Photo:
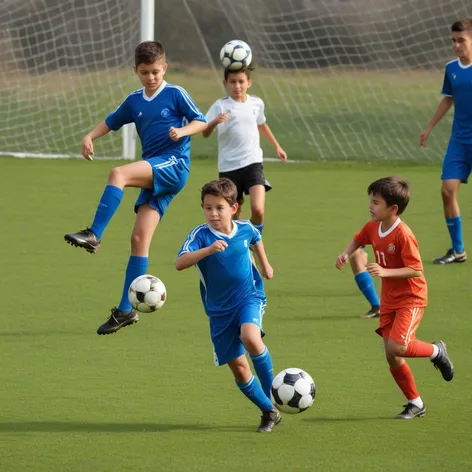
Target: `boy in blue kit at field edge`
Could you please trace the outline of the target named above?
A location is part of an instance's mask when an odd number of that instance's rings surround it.
[[[451,38],[457,58],[446,65],[442,91],[443,97],[437,109],[425,130],[420,134],[419,141],[420,146],[426,147],[427,140],[432,130],[454,104],[454,113],[452,129],[448,146],[443,162],[441,178],[442,182],[441,192],[445,219],[451,241],[451,246],[444,256],[434,259],[434,264],[464,263],[467,259],[467,254],[464,248],[462,229],[462,220],[457,197],[461,183],[466,184],[472,170],[472,18],[456,21],[451,27]]]
[[[200,132],[207,127],[205,118],[186,91],[179,86],[168,84],[164,79],[167,68],[165,48],[157,41],[144,41],[136,47],[134,70],[144,88],[131,93],[120,106],[93,129],[82,141],[82,156],[92,161],[93,140],[102,137],[111,130],[118,131],[123,125],[134,122],[142,144],[142,160],[115,168],[110,172],[107,185],[101,198],[91,227],[76,233],[66,234],[64,240],[93,254],[98,251],[103,233],[122,200],[124,187],[142,188],[135,205],[136,221],[131,237],[131,253],[126,271],[121,301],[118,306],[112,309],[109,319],[97,329],[97,334],[110,334],[125,326],[138,322],[138,313],[132,307],[128,299],[128,288],[135,278],[147,272],[150,243],[156,228],[172,200],[186,184],[190,168],[190,136]]]
[[[260,261],[262,276],[268,279],[273,278],[273,270],[269,263],[265,252],[260,233],[248,220],[231,220],[238,209],[236,185],[230,180],[224,178],[207,183],[202,189],[201,196],[202,205],[207,223],[198,226],[191,231],[178,254],[176,267],[179,271],[195,266],[200,276],[200,290],[203,304],[210,321],[210,331],[216,365],[228,364],[233,374],[238,388],[263,412],[258,432],[270,432],[281,420],[281,416],[270,401],[270,391],[273,379],[273,370],[271,356],[261,337],[262,319],[266,302],[261,276],[252,263],[250,255],[251,246]],[[249,353],[259,380],[253,376],[245,352]]]

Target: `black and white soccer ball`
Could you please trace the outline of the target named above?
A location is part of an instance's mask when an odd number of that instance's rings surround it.
[[[293,414],[300,413],[308,409],[314,401],[316,392],[315,384],[311,376],[304,371],[298,368],[289,368],[282,371],[274,378],[271,389],[271,401],[279,410],[285,413]]]
[[[241,40],[231,40],[225,44],[222,48],[220,52],[220,59],[225,69],[229,69],[233,71],[236,71],[244,67],[248,67],[251,63],[252,59],[252,53],[251,49],[247,43]]]
[[[128,292],[128,297],[131,304],[137,311],[144,313],[151,313],[161,308],[165,303],[167,296],[166,288],[163,282],[158,277],[147,274],[138,277],[131,282]]]

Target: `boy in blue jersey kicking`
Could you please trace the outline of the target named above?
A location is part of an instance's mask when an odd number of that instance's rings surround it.
[[[134,122],[142,144],[142,160],[112,169],[108,178],[108,183],[101,198],[91,227],[76,233],[66,234],[64,240],[93,254],[98,251],[103,233],[122,200],[124,187],[142,188],[135,205],[136,221],[131,237],[131,254],[126,271],[122,297],[118,307],[113,308],[109,319],[97,329],[97,334],[109,334],[138,321],[138,314],[128,301],[128,289],[131,282],[137,277],[146,273],[148,265],[149,247],[156,228],[172,200],[186,184],[190,168],[190,136],[207,128],[206,120],[186,91],[178,86],[169,84],[163,79],[168,67],[164,47],[158,41],[144,41],[136,47],[134,70],[144,88],[130,94],[119,107],[94,128],[82,141],[82,154],[87,160],[92,160],[94,140],[103,136],[111,130],[118,131],[123,125]]]
[[[467,19],[453,23],[451,28],[453,45],[457,58],[446,65],[442,92],[444,96],[426,129],[420,134],[419,143],[421,147],[426,147],[426,142],[434,126],[444,117],[454,103],[454,114],[452,130],[442,169],[442,187],[441,191],[446,222],[452,242],[452,246],[445,255],[434,260],[434,264],[445,264],[466,262],[467,258],[462,237],[462,222],[457,197],[460,184],[467,183],[472,167],[472,19]]]
[[[252,247],[260,262],[262,276],[268,279],[273,278],[273,270],[268,261],[259,231],[249,221],[243,220],[232,221],[232,217],[238,211],[237,188],[231,180],[224,178],[207,183],[202,189],[201,196],[202,205],[207,223],[196,227],[190,233],[179,252],[176,267],[179,271],[195,266],[200,276],[200,289],[203,305],[210,322],[210,331],[216,365],[228,364],[233,374],[238,388],[263,412],[258,432],[269,432],[281,421],[281,417],[270,401],[270,392],[273,379],[273,370],[271,357],[261,338],[261,328],[265,305],[265,297],[261,276],[252,263],[249,250]],[[259,380],[253,376],[245,352],[249,353]]]

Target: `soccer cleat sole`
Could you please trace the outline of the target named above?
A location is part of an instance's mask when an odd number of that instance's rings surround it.
[[[88,253],[94,254],[99,251],[99,247],[95,248],[89,245],[85,245],[71,238],[67,235],[63,237],[65,241],[72,246],[81,248],[85,249]]]
[[[119,330],[127,326],[129,326],[138,322],[139,320],[140,319],[135,319],[137,320],[134,320],[127,322],[124,324],[114,329],[107,332],[97,332],[98,335],[107,335],[116,333]]]
[[[416,419],[417,418],[423,418],[425,416],[426,412],[424,412],[410,418],[403,417],[399,416],[395,417],[395,419],[403,420],[407,420],[407,421]]]

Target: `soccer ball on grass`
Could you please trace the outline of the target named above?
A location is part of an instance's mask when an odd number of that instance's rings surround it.
[[[271,401],[279,410],[285,413],[293,414],[300,413],[308,409],[312,404],[315,398],[316,390],[314,382],[311,376],[304,371],[298,368],[289,368],[282,371],[274,378],[271,389]]]
[[[128,292],[128,297],[131,304],[137,311],[144,313],[151,313],[161,308],[165,303],[167,295],[166,288],[163,282],[158,277],[147,274],[138,277],[131,283]]]

